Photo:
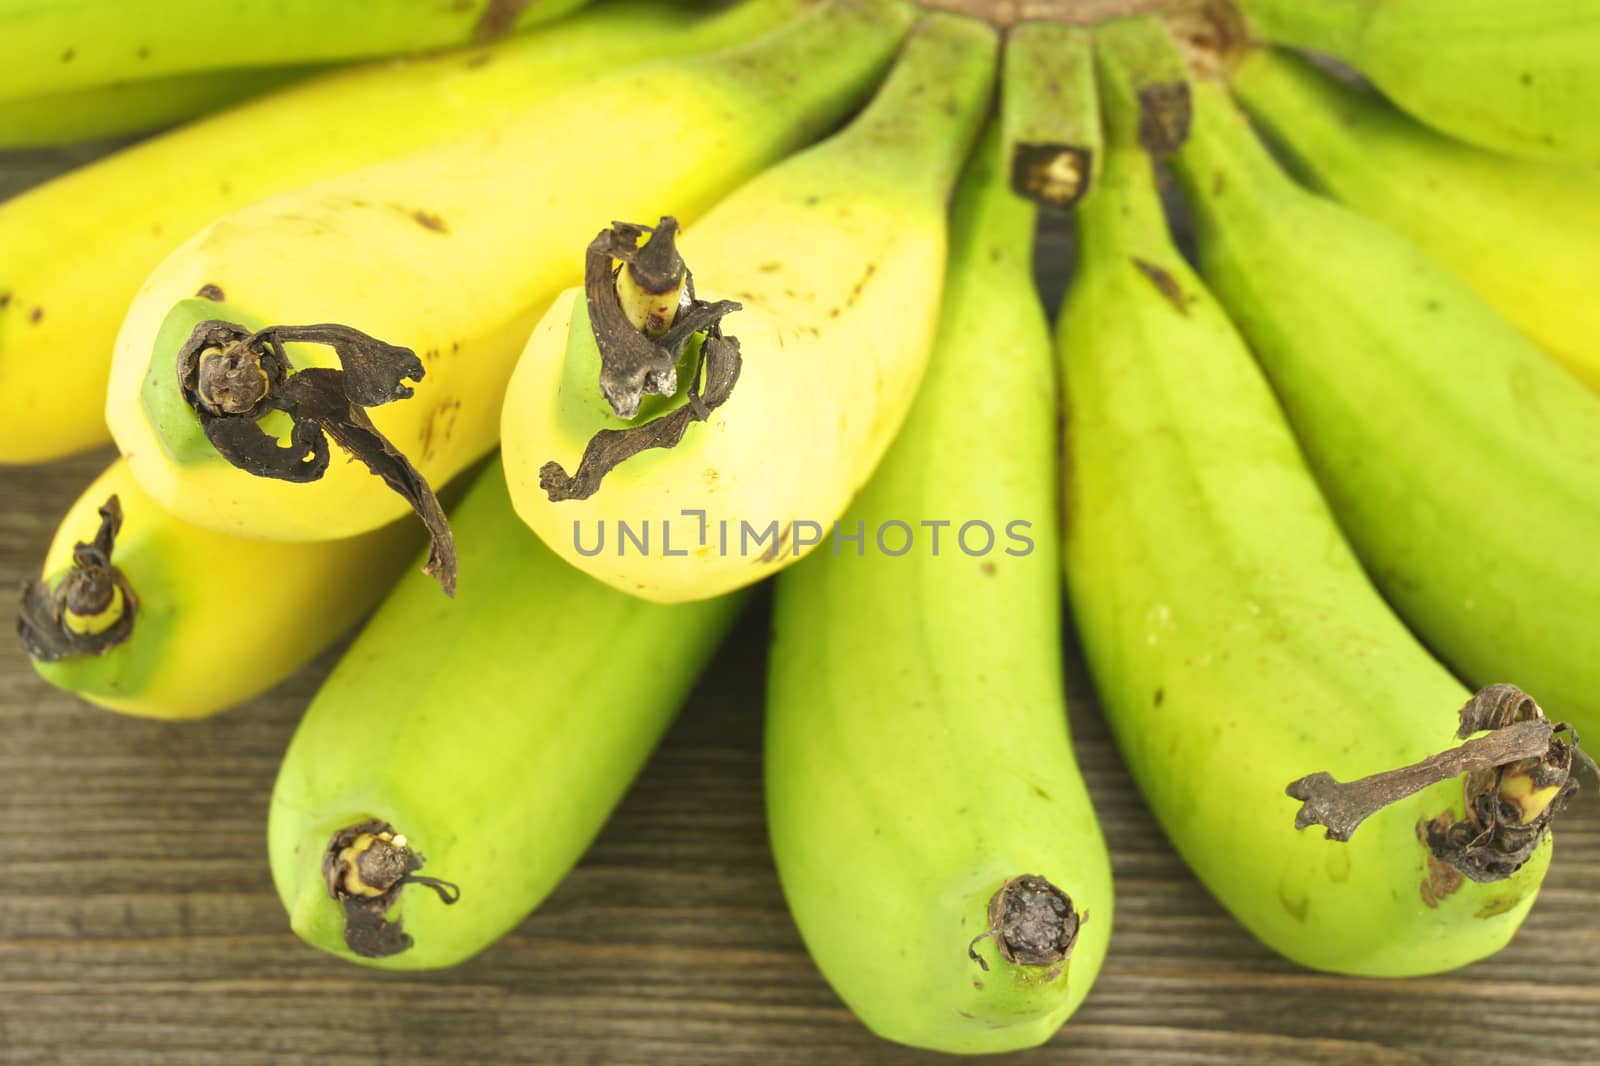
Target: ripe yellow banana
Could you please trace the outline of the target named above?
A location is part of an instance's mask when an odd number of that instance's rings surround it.
[[[125,136],[169,126],[207,112],[219,110],[301,78],[318,69],[312,65],[198,72],[87,88],[60,93],[0,102],[0,150],[41,148],[103,138]]]
[[[768,687],[765,768],[769,832],[785,896],[812,958],[837,993],[874,1032],[887,1039],[948,1052],[988,1054],[1046,1041],[1089,993],[1110,942],[1113,894],[1108,854],[1071,749],[1062,687],[1056,465],[1058,404],[1049,329],[1031,280],[1035,208],[1011,192],[996,130],[990,130],[969,167],[955,202],[948,278],[934,353],[903,430],[840,524],[869,538],[865,558],[839,539],[779,577]],[[877,530],[900,522],[891,550],[910,538],[910,553],[893,559],[871,543]],[[1018,913],[1041,921],[1041,929],[1017,929]]]
[[[1283,791],[1290,779],[1321,769],[1347,780],[1406,764],[1450,746],[1466,691],[1414,640],[1372,587],[1342,537],[1250,352],[1168,237],[1149,159],[1127,139],[1110,137],[1101,182],[1078,210],[1078,269],[1058,328],[1066,389],[1065,560],[1071,604],[1093,679],[1123,756],[1168,837],[1203,883],[1235,917],[1275,951],[1313,969],[1378,976],[1434,973],[1463,965],[1500,949],[1527,915],[1551,857],[1548,835],[1516,874],[1496,883],[1475,883],[1434,857],[1418,836],[1418,823],[1464,814],[1461,780],[1440,783],[1378,814],[1347,844],[1296,828],[1296,805]],[[1305,240],[1304,230],[1285,225],[1285,239]],[[1228,195],[1250,195],[1230,180]]]
[[[1592,388],[1600,392],[1600,301],[1595,294],[1600,268],[1600,169],[1590,166],[1514,159],[1461,143],[1421,125],[1385,103],[1377,93],[1335,80],[1301,58],[1264,48],[1251,51],[1230,74],[1234,95],[1312,186],[1400,233],[1449,269]]]
[[[1387,228],[1300,188],[1281,171],[1218,83],[1196,86],[1208,106],[1176,168],[1194,212],[1203,272],[1270,377],[1335,513],[1370,574],[1401,616],[1445,662],[1477,686],[1510,679],[1533,693],[1553,717],[1600,732],[1600,552],[1600,400],[1428,256]]]
[[[829,0],[763,38],[710,55],[676,56],[607,75],[490,129],[266,201],[218,220],[165,260],[136,298],[118,338],[106,415],[114,436],[145,489],[177,514],[197,523],[274,539],[310,539],[358,533],[399,517],[408,504],[358,464],[336,464],[317,482],[301,484],[255,477],[217,455],[179,393],[176,357],[198,322],[219,319],[248,327],[339,322],[418,353],[426,369],[413,398],[372,410],[375,427],[434,484],[445,481],[495,446],[506,381],[529,333],[556,293],[581,275],[581,251],[597,229],[615,217],[695,216],[731,187],[830,127],[870,89],[913,18],[903,0]],[[295,367],[330,365],[328,349],[288,346]]]
[[[66,515],[47,554],[33,612],[26,609],[18,628],[41,676],[52,684],[111,710],[152,718],[187,719],[214,714],[269,689],[321,652],[374,605],[414,557],[421,536],[412,523],[400,522],[357,538],[317,543],[287,544],[238,538],[196,527],[169,516],[141,490],[120,458],[95,480]],[[121,579],[112,583],[101,556],[97,573],[72,575],[76,545],[93,544],[104,521],[96,512],[115,497],[121,518],[108,559]],[[97,583],[109,598],[95,608],[73,610],[67,593],[92,591]],[[69,654],[53,662],[39,656],[58,654],[61,648]],[[73,641],[110,633],[108,640]]]
[[[443,604],[431,580],[419,573],[408,574],[376,612],[313,700],[286,753],[273,791],[267,831],[273,878],[296,933],[309,944],[354,962],[392,969],[428,969],[455,965],[489,946],[535,908],[577,862],[641,767],[739,610],[739,597],[675,607],[653,605],[602,586],[561,562],[531,535],[512,512],[499,463],[494,460],[475,480],[451,514],[465,564],[456,603]],[[351,882],[344,860],[359,874],[361,852],[385,847],[408,864],[420,852],[426,873],[459,890],[459,901],[447,907],[423,887],[398,880]],[[389,841],[377,840],[384,823],[391,825]],[[344,874],[330,883],[329,866]]]
[[[325,75],[121,151],[0,204],[0,409],[0,464],[43,461],[107,442],[105,400],[112,353],[127,306],[151,272],[187,238],[219,217],[255,201],[505,122],[602,71],[673,48],[689,53],[716,48],[769,29],[805,6],[808,0],[749,0],[721,14],[693,23],[668,3],[608,3],[563,23],[483,48],[414,60],[380,62]]]
[[[1600,77],[1596,77],[1595,55],[1600,46],[1600,3],[1588,0],[1236,0],[1252,38],[1328,53],[1361,71],[1401,108],[1458,139],[1510,155],[1600,163]]]
[[[423,50],[480,40],[556,18],[587,2],[583,0],[365,0],[361,3],[330,3],[326,0],[157,0],[3,0],[0,4],[0,101],[193,71],[336,60]]]
[[[920,23],[879,95],[845,130],[742,187],[685,234],[681,249],[702,298],[737,300],[743,307],[722,323],[739,341],[743,365],[730,396],[705,422],[692,422],[675,448],[647,450],[614,469],[588,498],[553,500],[543,486],[549,461],[581,483],[591,468],[580,460],[595,433],[624,426],[594,387],[601,367],[583,295],[575,290],[560,294],[527,343],[507,394],[502,427],[507,477],[516,510],[551,548],[574,565],[616,587],[663,603],[714,596],[774,573],[814,547],[879,460],[905,416],[931,347],[943,280],[948,195],[989,101],[997,51],[994,31],[973,19],[930,14]],[[654,542],[647,551],[630,550],[621,523]]]

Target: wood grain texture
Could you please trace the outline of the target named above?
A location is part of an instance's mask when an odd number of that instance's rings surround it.
[[[515,933],[472,962],[446,973],[405,977],[362,970],[303,947],[290,932],[268,877],[263,826],[272,776],[298,715],[333,661],[333,653],[266,696],[211,721],[171,725],[133,720],[93,709],[39,681],[14,643],[0,649],[0,1063],[153,1064],[412,1063],[903,1064],[936,1058],[876,1041],[835,998],[807,958],[787,915],[766,845],[758,759],[766,600],[755,605],[616,816],[573,874]],[[1559,855],[1531,918],[1501,955],[1448,976],[1400,981],[1346,979],[1300,970],[1253,941],[1194,881],[1162,838],[1115,755],[1074,652],[1069,670],[1075,740],[1113,852],[1119,908],[1110,959],[1087,1004],[1049,1046],[1011,1059],[1020,1063],[1216,1066],[1227,1064],[1600,1063],[1600,805],[1586,792],[1558,823]],[[57,518],[110,457],[101,453],[43,467],[0,470],[0,589],[37,571]],[[0,158],[0,197],[87,153],[57,153],[23,160]],[[1041,250],[1060,269],[1059,229]]]

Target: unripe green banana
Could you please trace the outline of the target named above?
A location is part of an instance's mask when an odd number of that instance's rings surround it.
[[[1421,638],[1461,675],[1478,686],[1511,678],[1536,696],[1551,715],[1586,731],[1600,726],[1600,553],[1600,397],[1588,390],[1433,260],[1384,227],[1300,188],[1281,172],[1217,83],[1195,87],[1207,106],[1176,168],[1194,212],[1204,273],[1270,377],[1338,519],[1379,588]]]
[[[1600,65],[1600,4],[1593,0],[1235,0],[1254,39],[1306,48],[1331,55],[1360,70],[1399,106],[1430,125],[1466,142],[1505,153],[1533,158],[1600,162]]]
[[[608,3],[555,25],[466,52],[402,61],[384,61],[328,74],[124,150],[0,204],[0,421],[0,463],[45,461],[110,440],[104,404],[112,354],[126,307],[154,269],[187,238],[221,216],[257,201],[505,122],[607,70],[652,56],[661,48],[685,54],[714,49],[770,29],[806,5],[808,0],[752,0],[693,24],[668,3]],[[261,158],[271,145],[270,165],[241,166],[239,160]]]
[[[1594,389],[1600,392],[1600,301],[1594,294],[1600,271],[1600,171],[1591,166],[1514,159],[1456,141],[1421,125],[1385,103],[1377,93],[1332,78],[1304,60],[1272,49],[1254,49],[1231,71],[1230,84],[1237,98],[1309,184],[1405,236],[1463,280],[1487,302]]]
[[[158,0],[0,0],[0,102],[192,71],[329,61],[416,51],[482,40],[559,17],[588,0],[449,0],[364,0],[360,4],[319,0]]]
[[[664,603],[710,596],[758,581],[813,549],[879,460],[905,416],[931,349],[944,274],[948,196],[990,100],[997,57],[996,32],[978,20],[931,13],[917,27],[878,96],[845,130],[746,183],[686,232],[681,247],[701,299],[739,302],[721,326],[738,340],[743,363],[727,402],[687,426],[676,446],[659,445],[625,461],[598,481],[589,446],[599,432],[629,427],[594,387],[603,369],[582,290],[563,292],[536,326],[507,390],[502,429],[506,469],[517,513],[563,558],[611,585]],[[622,522],[655,536],[653,552],[627,551],[620,540]],[[587,548],[598,537],[615,537],[616,550]],[[752,546],[749,530],[765,531],[765,546]],[[681,419],[689,400],[680,393],[673,406]],[[635,421],[650,426],[656,410]]]
[[[1149,157],[1110,135],[1101,184],[1078,209],[1078,269],[1058,328],[1066,388],[1065,561],[1071,604],[1093,680],[1121,752],[1163,830],[1200,880],[1239,921],[1271,948],[1305,967],[1351,974],[1393,976],[1446,971],[1495,952],[1512,936],[1532,904],[1552,854],[1548,835],[1518,872],[1494,884],[1465,880],[1418,839],[1419,824],[1464,813],[1461,779],[1439,783],[1379,813],[1347,844],[1296,828],[1296,805],[1284,792],[1289,779],[1326,768],[1344,781],[1405,764],[1450,746],[1466,691],[1418,644],[1374,590],[1344,540],[1246,346],[1169,239]]]
[[[839,526],[864,531],[866,558],[838,539],[779,578],[769,676],[765,752],[766,800],[773,851],[788,903],[810,954],[836,992],[874,1032],[887,1039],[948,1052],[996,1052],[1046,1041],[1085,998],[1104,958],[1111,932],[1112,888],[1108,854],[1071,749],[1062,688],[1058,536],[1055,493],[1057,397],[1049,330],[1031,282],[1034,206],[1011,193],[993,129],[968,168],[955,204],[949,270],[935,351],[902,432]],[[1065,904],[1046,921],[1051,936],[1076,938],[1034,956],[992,917],[1031,891],[1033,907]],[[874,543],[882,529],[905,522],[910,553],[889,558]]]
[[[230,106],[249,97],[261,95],[320,69],[315,66],[289,66],[194,72],[0,102],[0,150],[33,149],[147,132]]]
[[[417,353],[426,369],[411,398],[371,409],[372,424],[430,483],[444,482],[494,448],[506,384],[529,333],[559,291],[582,276],[584,246],[611,219],[698,215],[729,189],[828,129],[870,91],[914,17],[904,0],[827,0],[763,38],[709,55],[673,56],[606,75],[495,127],[253,205],[215,222],[166,259],[136,297],[118,337],[106,414],[114,436],[142,484],[165,506],[191,521],[274,539],[307,539],[353,534],[392,521],[408,503],[358,463],[335,463],[310,484],[258,477],[221,458],[181,393],[176,357],[201,320],[222,319],[251,328],[304,323],[340,323]],[[295,368],[333,365],[330,349],[288,347]]]
[[[739,608],[735,597],[672,608],[649,604],[594,582],[546,551],[514,516],[497,459],[479,474],[451,516],[461,544],[463,569],[456,603],[442,601],[431,580],[416,572],[402,580],[368,623],[313,700],[287,751],[272,795],[268,829],[272,876],[296,932],[315,947],[357,962],[398,970],[450,967],[484,949],[533,910],[577,861],[652,750]],[[459,902],[449,907],[409,882],[423,857],[427,873],[459,888]],[[387,844],[393,864],[386,882],[363,868],[357,853],[364,844]]]
[[[412,523],[399,522],[358,538],[296,545],[238,538],[199,528],[169,516],[142,491],[120,458],[92,483],[64,518],[45,560],[41,581],[25,594],[20,634],[42,678],[99,706],[147,718],[190,719],[216,713],[271,688],[328,647],[380,599],[414,555],[420,536]],[[116,593],[96,618],[72,618],[70,584],[111,580]],[[105,520],[98,512],[114,499],[117,515],[107,558],[74,567],[75,545],[93,545]],[[77,644],[71,636],[109,634],[108,639]]]

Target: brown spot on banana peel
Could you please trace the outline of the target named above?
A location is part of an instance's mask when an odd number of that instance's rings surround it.
[[[396,832],[391,824],[372,818],[342,829],[333,835],[323,853],[322,872],[329,896],[340,903],[345,913],[345,942],[352,952],[364,958],[385,958],[410,949],[414,940],[404,932],[400,919],[391,921],[384,916],[396,903],[404,886],[417,883],[434,890],[446,906],[460,901],[460,889],[452,883],[416,873],[425,865],[425,857],[411,848],[405,836]]]
[[[988,927],[968,944],[968,956],[986,972],[989,965],[976,950],[977,942],[992,938],[1002,959],[1012,965],[1034,967],[1055,967],[1046,977],[1053,980],[1059,973],[1059,967],[1069,959],[1087,914],[1080,916],[1069,897],[1045,878],[1037,875],[1023,874],[1008,879],[990,900],[987,913]]]
[[[481,43],[503,35],[513,29],[518,18],[531,4],[534,0],[489,0],[474,27],[471,40],[476,43]]]
[[[1341,784],[1324,771],[1294,781],[1285,791],[1303,804],[1296,817],[1296,828],[1324,824],[1329,839],[1348,840],[1362,821],[1383,808],[1452,777],[1463,776],[1463,816],[1458,820],[1450,810],[1419,824],[1417,832],[1432,856],[1480,884],[1506,879],[1519,870],[1543,840],[1552,819],[1578,787],[1570,772],[1575,759],[1593,768],[1594,762],[1577,747],[1577,737],[1566,724],[1551,724],[1533,699],[1515,686],[1499,684],[1480,689],[1461,709],[1457,736],[1462,739],[1486,729],[1491,732],[1413,765]],[[1454,888],[1431,872],[1423,897],[1435,901]],[[1570,742],[1556,735],[1564,730],[1572,736]]]
[[[1189,315],[1187,300],[1180,286],[1170,273],[1158,265],[1133,256],[1130,260],[1136,268],[1148,278],[1166,300],[1183,315]]]
[[[1140,88],[1138,94],[1140,120],[1138,136],[1141,146],[1150,154],[1160,157],[1170,156],[1178,152],[1188,137],[1192,113],[1190,90],[1186,82],[1154,84]]]
[[[123,518],[119,498],[114,494],[99,508],[100,524],[92,540],[74,545],[72,566],[53,590],[42,580],[29,580],[22,585],[17,624],[18,637],[25,651],[35,662],[54,662],[79,656],[102,654],[125,642],[132,634],[139,601],[125,575],[112,564],[115,543]]]
[[[421,381],[426,371],[412,349],[390,345],[344,325],[272,326],[253,332],[229,321],[209,320],[197,325],[178,353],[176,370],[181,395],[197,416],[208,440],[230,464],[255,476],[301,483],[319,480],[328,469],[330,438],[401,495],[421,518],[431,537],[430,554],[422,570],[437,580],[447,595],[454,596],[457,562],[453,536],[443,510],[428,483],[405,456],[376,429],[364,409],[414,396],[406,381]],[[284,343],[318,343],[334,347],[341,369],[291,367]],[[259,420],[273,410],[289,414],[293,424],[287,448],[259,427]]]
[[[213,283],[209,283],[200,287],[197,291],[196,297],[214,302],[225,302],[225,297],[224,291],[220,286]]]

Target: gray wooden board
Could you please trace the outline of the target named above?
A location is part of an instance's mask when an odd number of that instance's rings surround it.
[[[0,1062],[89,1064],[472,1063],[907,1063],[935,1057],[880,1042],[853,1020],[810,963],[786,912],[764,837],[759,757],[766,600],[759,597],[664,744],[582,863],[534,916],[484,955],[452,971],[412,977],[371,972],[322,955],[296,941],[270,885],[263,826],[274,770],[297,718],[336,652],[261,698],[210,721],[174,725],[139,721],[94,709],[39,682],[15,645],[0,647]],[[1012,1061],[1180,1066],[1225,1064],[1600,1063],[1600,805],[1586,794],[1560,821],[1558,857],[1533,912],[1510,946],[1492,959],[1445,976],[1399,981],[1348,979],[1305,971],[1279,959],[1244,932],[1193,879],[1163,839],[1112,748],[1075,651],[1068,649],[1075,740],[1113,852],[1118,898],[1112,953],[1087,1004],[1049,1045]],[[0,468],[0,590],[36,572],[59,516],[110,457],[109,451],[35,468]],[[0,198],[94,153],[85,150],[0,156]],[[1046,292],[1062,290],[1065,230],[1049,226],[1040,244]]]

